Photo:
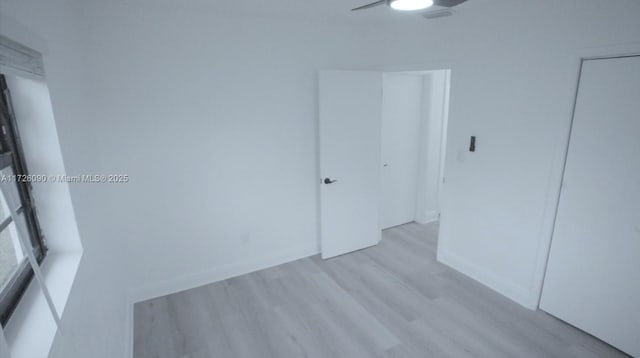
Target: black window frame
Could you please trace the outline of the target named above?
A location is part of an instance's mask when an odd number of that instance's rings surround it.
[[[11,166],[16,177],[28,175],[15,115],[13,111],[9,89],[4,75],[0,73],[0,168]],[[5,286],[4,290],[0,291],[0,325],[5,327],[27,289],[34,275],[33,269],[27,260],[23,260]],[[15,180],[22,207],[17,211],[24,215],[27,229],[35,258],[40,265],[43,261],[48,251],[36,216],[36,210],[33,199],[31,183],[25,181]]]

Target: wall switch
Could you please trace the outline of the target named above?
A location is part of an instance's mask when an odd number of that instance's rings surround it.
[[[469,151],[471,152],[475,152],[476,148],[476,138],[475,136],[471,136],[470,139],[470,144]]]

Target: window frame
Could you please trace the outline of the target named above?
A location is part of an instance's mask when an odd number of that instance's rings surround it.
[[[4,75],[0,73],[0,167],[5,168],[9,165],[13,170],[15,175],[28,175],[17,124],[11,101],[10,93]],[[6,283],[4,290],[0,291],[0,325],[5,327],[26,291],[34,276],[34,271],[26,258],[18,266],[15,272]],[[33,199],[31,182],[15,181],[21,204],[20,211],[24,216],[30,241],[32,245],[34,255],[38,264],[42,264],[47,252],[47,247],[38,222],[36,210]]]

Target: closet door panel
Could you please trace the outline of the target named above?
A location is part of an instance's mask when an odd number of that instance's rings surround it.
[[[608,59],[588,60],[583,63],[562,190],[540,307],[551,314],[601,339],[634,356],[640,356],[640,56]]]

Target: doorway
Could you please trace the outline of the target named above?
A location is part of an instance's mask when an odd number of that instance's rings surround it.
[[[396,72],[383,74],[381,150],[382,161],[380,218],[381,228],[385,229],[411,222],[426,223],[437,221],[440,215],[440,205],[443,174],[449,101],[449,89],[450,69],[420,72]]]
[[[449,98],[449,70],[419,72],[387,73],[368,71],[320,71],[318,85],[318,147],[320,239],[322,258],[326,259],[379,244],[382,229],[414,221],[425,223],[439,219],[443,169]]]

